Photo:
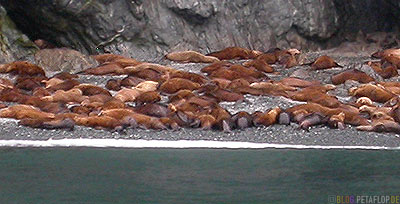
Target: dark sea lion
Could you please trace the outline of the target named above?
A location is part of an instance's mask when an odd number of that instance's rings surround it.
[[[252,126],[253,123],[252,116],[248,113],[244,111],[239,111],[239,112],[233,115],[232,118],[233,124],[235,129],[244,129]]]
[[[303,117],[299,124],[299,126],[301,129],[308,130],[312,126],[323,124],[325,124],[326,120],[327,117],[324,115],[318,112],[313,112]]]
[[[108,90],[117,91],[121,90],[121,80],[111,79],[109,80],[108,80],[105,86]]]

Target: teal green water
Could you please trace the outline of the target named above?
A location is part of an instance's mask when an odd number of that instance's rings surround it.
[[[86,148],[2,148],[0,152],[0,203],[328,203],[328,195],[400,195],[400,151],[311,150],[227,150],[193,149],[108,149]]]

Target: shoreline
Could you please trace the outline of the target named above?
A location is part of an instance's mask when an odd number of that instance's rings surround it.
[[[216,149],[295,149],[299,150],[304,149],[314,149],[329,150],[333,149],[354,150],[400,150],[400,147],[366,146],[335,146],[313,145],[302,145],[280,144],[245,142],[224,141],[190,140],[179,140],[175,141],[159,140],[137,140],[115,139],[60,139],[52,140],[54,139],[44,140],[0,140],[0,147],[8,147],[27,148],[32,147],[37,148],[70,147],[77,147],[100,148],[118,148],[141,149]]]

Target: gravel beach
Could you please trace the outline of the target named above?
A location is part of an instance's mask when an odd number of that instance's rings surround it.
[[[71,138],[121,139],[170,140],[201,140],[224,141],[234,141],[264,143],[283,144],[316,145],[339,146],[372,146],[395,147],[400,146],[400,138],[395,133],[383,133],[365,132],[357,131],[354,127],[348,126],[343,130],[331,129],[319,126],[313,127],[308,131],[300,129],[297,124],[292,123],[290,126],[280,125],[275,125],[268,127],[258,127],[248,128],[244,130],[235,130],[231,133],[227,133],[216,131],[207,131],[196,129],[183,128],[177,131],[162,131],[135,129],[128,129],[121,132],[114,132],[78,126],[72,131],[62,130],[51,130],[35,129],[18,125],[17,120],[9,119],[0,119],[0,140],[9,140],[13,139],[22,140],[41,140]],[[274,65],[275,70],[280,74],[269,74],[270,79],[278,80],[283,77],[292,76],[310,80],[319,80],[324,83],[330,83],[330,75],[352,68],[360,69],[370,74],[363,64],[365,61],[370,59],[368,53],[357,55],[340,55],[331,50],[308,53],[301,55],[306,62],[324,54],[331,56],[345,68],[336,68],[320,71],[311,71],[309,66],[297,66],[293,68],[287,69]],[[251,113],[255,111],[263,111],[278,106],[282,108],[286,108],[303,102],[294,101],[281,97],[245,95],[245,101],[233,103],[224,102],[220,105],[225,108],[233,114],[241,110],[247,111]],[[164,60],[156,61],[156,63],[168,65],[178,69],[199,73],[201,68],[207,64],[197,64],[193,63],[185,64],[174,63]],[[339,86],[329,93],[337,96],[342,102],[348,102],[355,99],[348,96],[347,89],[358,84],[355,82],[350,82]],[[102,86],[111,78],[121,78],[124,76],[96,76],[80,75],[80,81],[84,83],[91,83]],[[398,81],[399,77],[394,77],[389,81]]]

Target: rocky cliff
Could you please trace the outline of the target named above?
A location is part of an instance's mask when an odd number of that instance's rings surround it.
[[[70,47],[90,54],[106,52],[118,53],[140,59],[152,59],[163,56],[166,52],[178,50],[195,50],[203,52],[215,51],[230,46],[238,46],[261,50],[266,50],[272,47],[293,47],[304,50],[316,50],[338,45],[342,40],[347,40],[360,30],[365,32],[386,31],[395,31],[398,26],[398,14],[400,5],[397,1],[391,0],[382,1],[378,0],[353,1],[341,0],[276,0],[272,1],[244,0],[145,0],[77,0],[73,1],[65,0],[0,0],[1,5],[7,9],[9,15],[23,32],[33,40],[41,38],[60,46]]]

